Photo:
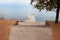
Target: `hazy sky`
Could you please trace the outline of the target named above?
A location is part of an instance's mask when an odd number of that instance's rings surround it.
[[[12,3],[21,4],[29,4],[30,2],[30,0],[0,0],[0,4],[7,4],[8,2],[8,4]]]
[[[48,12],[46,13],[46,11],[41,11],[40,13],[38,10],[34,8],[32,5],[30,5],[30,0],[0,0],[0,12],[7,16],[8,18],[12,18],[13,19],[13,18],[16,18],[16,19],[22,19],[23,20],[26,14],[31,12],[34,13],[37,19],[37,20],[41,20],[41,19],[43,20],[45,18],[45,19],[48,19],[47,17],[50,16],[50,18],[49,19],[54,18],[55,15],[53,11],[52,12]],[[37,13],[39,13],[38,15]],[[46,14],[48,14],[46,15]],[[53,15],[53,17],[52,16]],[[51,14],[50,13],[51,13]],[[53,13],[53,14],[52,14]],[[52,15],[51,14],[52,14]]]

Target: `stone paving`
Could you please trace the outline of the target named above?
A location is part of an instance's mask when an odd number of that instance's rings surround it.
[[[21,26],[23,27],[17,26],[19,27],[12,27],[10,32],[9,39],[10,40],[52,40],[53,39],[52,36],[52,31],[50,27],[29,27],[31,26],[27,27]]]

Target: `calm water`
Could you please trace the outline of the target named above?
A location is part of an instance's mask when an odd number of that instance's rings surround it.
[[[51,12],[44,10],[40,11],[40,12],[32,6],[30,5],[23,5],[17,4],[19,5],[13,4],[8,4],[10,5],[6,4],[8,5],[0,5],[0,18],[2,14],[3,15],[5,19],[12,19],[19,20],[20,22],[20,20],[24,21],[26,17],[27,14],[32,13],[33,13],[37,21],[42,21],[51,20],[55,20],[55,11],[51,11]]]

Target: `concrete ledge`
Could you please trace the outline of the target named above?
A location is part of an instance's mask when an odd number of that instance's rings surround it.
[[[45,22],[19,22],[18,25],[45,25]]]

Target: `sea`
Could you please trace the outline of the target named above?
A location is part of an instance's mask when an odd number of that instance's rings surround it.
[[[42,21],[50,20],[55,21],[56,14],[56,10],[48,11],[44,9],[43,8],[40,12],[38,9],[34,8],[35,7],[31,5],[27,5],[17,4],[5,4],[7,5],[3,4],[0,4],[0,18],[3,17],[5,19],[9,19],[13,20],[24,21],[26,19],[26,15],[32,13],[33,13],[37,22]],[[59,15],[59,19],[60,21],[60,17]]]

